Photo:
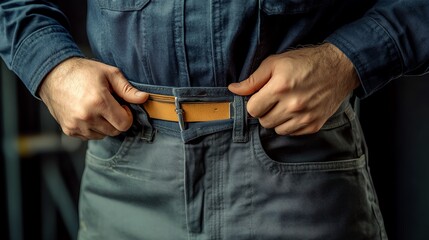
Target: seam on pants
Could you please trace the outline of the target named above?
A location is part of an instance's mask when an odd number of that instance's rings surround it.
[[[188,240],[190,240],[192,239],[191,234],[191,230],[189,224],[188,202],[187,187],[187,180],[186,182],[187,176],[187,172],[186,165],[187,161],[186,148],[185,144],[182,144],[183,152],[183,191],[184,201],[183,205],[185,212],[185,224],[184,224],[187,230],[188,238]]]
[[[344,111],[348,119],[350,124],[351,130],[353,136],[353,140],[355,144],[356,152],[358,157],[362,155],[363,153],[362,147],[361,146],[362,138],[361,133],[359,130],[358,123],[357,125],[356,115],[351,106],[352,105],[348,105]]]
[[[253,219],[254,207],[253,198],[255,193],[252,180],[254,179],[253,174],[253,170],[256,166],[255,165],[256,161],[254,161],[252,157],[253,151],[252,141],[248,141],[247,143],[248,145],[247,149],[248,159],[251,160],[247,163],[251,166],[248,168],[249,175],[248,182],[249,180],[248,185],[250,196],[250,221],[249,231],[250,239],[253,239],[255,235],[254,231],[255,231]],[[255,131],[259,128],[251,128],[253,129],[248,131],[248,135],[252,135],[251,131]]]
[[[213,179],[215,179],[214,183],[212,203],[212,209],[214,217],[213,226],[214,227],[213,232],[213,239],[222,239],[222,225],[224,204],[223,189],[223,162],[221,156],[224,151],[224,144],[220,144],[218,147],[219,150],[212,162],[213,162],[212,166],[213,166],[212,170],[214,175]],[[215,134],[210,138],[211,146],[216,146],[216,139],[219,134]]]
[[[185,42],[185,32],[184,28],[185,14],[184,15],[185,7],[185,1],[178,1],[174,6],[174,10],[175,14],[174,19],[174,37],[175,41],[174,41],[177,57],[177,62],[179,66],[179,81],[182,86],[190,86],[189,72],[188,67]],[[180,2],[182,2],[181,6]]]

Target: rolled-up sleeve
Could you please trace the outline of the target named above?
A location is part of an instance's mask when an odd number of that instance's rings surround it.
[[[373,93],[385,85],[391,80],[402,76],[407,73],[422,74],[428,70],[429,64],[429,1],[425,0],[387,0],[383,1],[379,1],[360,19],[344,26],[336,31],[325,40],[335,45],[344,52],[353,63],[357,71],[361,81],[361,86],[357,93],[361,97],[365,97]]]
[[[71,57],[83,55],[67,30],[68,23],[66,18],[62,12],[53,4],[43,1],[5,0],[0,3],[0,55],[8,67],[21,79],[32,94],[36,96],[39,87],[44,77],[57,65],[61,62]]]

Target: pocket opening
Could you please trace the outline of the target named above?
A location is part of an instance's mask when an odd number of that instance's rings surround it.
[[[122,158],[126,154],[128,150],[135,141],[137,137],[132,136],[124,134],[120,137],[107,137],[102,140],[93,140],[88,143],[88,148],[86,154],[88,162],[103,166],[112,167],[116,164],[116,160]]]
[[[266,129],[259,126],[252,129],[252,144],[255,158],[271,169],[281,169],[288,172],[317,171],[326,171],[347,170],[361,167],[365,162],[364,158],[360,160],[364,154],[355,147],[360,144],[356,128],[356,116],[350,104],[347,101],[327,122],[319,132],[313,134],[298,136],[285,136],[277,135],[273,129]]]

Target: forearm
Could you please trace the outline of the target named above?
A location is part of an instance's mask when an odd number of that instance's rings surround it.
[[[53,68],[66,59],[75,56],[82,56],[82,54],[70,35],[66,28],[67,24],[67,19],[58,9],[55,5],[40,1],[29,1],[7,0],[0,3],[0,36],[0,55],[11,70],[15,72],[24,83],[33,95],[36,95],[37,90],[43,79]]]
[[[365,97],[371,94],[383,86],[391,80],[413,71],[416,73],[423,73],[429,66],[429,49],[427,46],[427,39],[429,39],[429,20],[427,17],[429,14],[429,2],[426,0],[383,0],[376,3],[372,9],[367,12],[365,16],[358,20],[339,29],[326,40],[335,45],[344,52],[353,63],[360,78],[361,82],[360,96]]]

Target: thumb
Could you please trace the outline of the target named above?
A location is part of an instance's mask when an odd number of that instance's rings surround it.
[[[271,68],[269,67],[265,64],[261,64],[261,66],[252,74],[246,79],[240,82],[236,83],[231,83],[228,87],[229,90],[235,94],[245,96],[250,95],[256,92],[262,88],[269,80],[271,77]]]
[[[145,92],[143,92],[134,87],[127,81],[123,75],[119,73],[109,77],[108,79],[114,93],[118,96],[124,100],[129,103],[137,104],[141,104],[145,102],[148,98],[149,94]]]

